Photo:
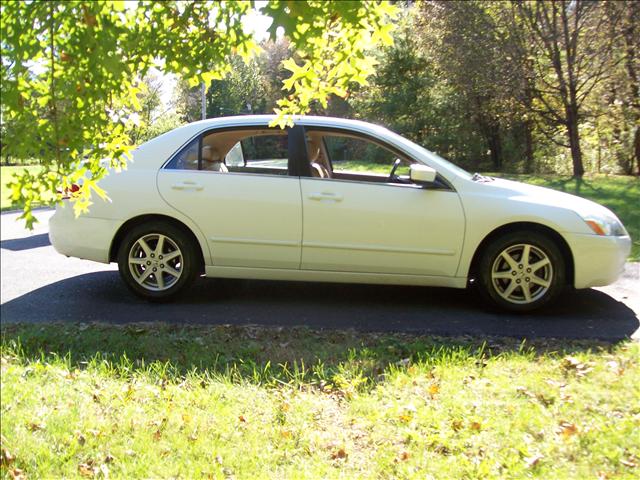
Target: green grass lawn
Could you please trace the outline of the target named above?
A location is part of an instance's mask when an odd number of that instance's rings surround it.
[[[16,174],[21,172],[26,169],[31,173],[34,174],[40,171],[42,167],[38,165],[31,165],[27,166],[0,166],[0,211],[13,210],[21,209],[24,205],[12,199],[12,190],[7,186],[11,181],[15,179]],[[45,206],[50,204],[47,202],[42,202],[39,206]]]
[[[511,339],[444,339],[439,337],[285,328],[202,326],[69,324],[3,325],[1,346],[2,478],[10,478],[22,472],[29,478],[109,477],[114,478],[420,478],[635,478],[640,472],[640,345],[633,342],[541,341],[527,345]]]

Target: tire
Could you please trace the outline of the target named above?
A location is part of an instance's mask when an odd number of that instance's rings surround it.
[[[561,252],[556,243],[546,235],[533,231],[520,231],[506,234],[492,241],[484,250],[481,257],[477,274],[478,285],[481,296],[491,305],[514,312],[528,312],[550,304],[564,288],[566,283],[566,265]]]
[[[129,289],[137,295],[148,300],[161,302],[172,299],[187,287],[193,280],[199,270],[199,258],[196,252],[197,247],[189,236],[181,229],[167,222],[155,221],[137,226],[130,230],[124,237],[119,249],[117,258],[120,275]]]

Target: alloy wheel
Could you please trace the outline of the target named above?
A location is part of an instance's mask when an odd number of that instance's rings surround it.
[[[554,273],[552,263],[548,255],[539,247],[525,243],[508,246],[495,258],[491,271],[491,281],[496,293],[506,301],[516,304],[528,304],[534,302],[544,296],[551,287]]]
[[[152,233],[143,236],[133,243],[128,255],[128,264],[130,272],[137,283],[144,288],[151,291],[163,291],[172,287],[182,275],[184,262],[182,252],[174,241],[166,235],[156,233]]]

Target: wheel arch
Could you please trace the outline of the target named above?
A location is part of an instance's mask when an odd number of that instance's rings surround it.
[[[170,216],[161,214],[144,214],[132,218],[128,220],[120,226],[113,238],[109,251],[109,262],[117,261],[118,251],[123,240],[126,235],[131,229],[148,222],[155,221],[161,221],[169,223],[185,232],[197,248],[197,252],[199,263],[199,273],[204,273],[204,266],[205,266],[203,250],[201,245],[193,231],[186,225],[182,222]]]
[[[471,279],[476,276],[479,263],[484,251],[491,242],[497,238],[506,234],[521,231],[534,231],[548,237],[557,245],[566,261],[565,269],[566,281],[568,285],[574,285],[575,270],[573,254],[568,244],[561,234],[555,230],[545,225],[533,222],[513,222],[496,228],[485,236],[476,249],[473,256],[470,264],[468,277]]]

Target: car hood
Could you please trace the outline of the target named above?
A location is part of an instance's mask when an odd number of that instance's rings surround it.
[[[598,214],[616,217],[610,210],[599,204],[581,197],[552,189],[523,183],[504,179],[496,179],[481,184],[493,190],[495,194],[514,200],[521,201],[571,210],[582,216]]]

